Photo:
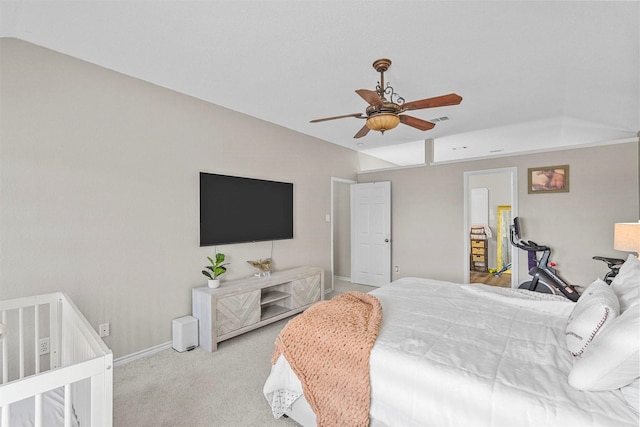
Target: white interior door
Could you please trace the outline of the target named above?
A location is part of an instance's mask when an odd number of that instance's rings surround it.
[[[390,282],[391,272],[391,182],[380,182],[355,184],[351,185],[351,252],[351,281],[356,283],[374,286],[381,286]]]

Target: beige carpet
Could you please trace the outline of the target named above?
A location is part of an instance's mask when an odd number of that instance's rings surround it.
[[[114,427],[171,426],[208,426],[241,427],[298,426],[294,421],[284,418],[274,421],[269,407],[262,393],[263,384],[270,371],[270,358],[273,351],[275,338],[289,319],[286,319],[220,343],[217,353],[209,353],[198,347],[190,352],[178,353],[172,349],[114,368]],[[335,294],[353,290],[366,292],[374,288],[337,281]]]

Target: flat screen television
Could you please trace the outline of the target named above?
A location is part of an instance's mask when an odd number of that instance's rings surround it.
[[[280,182],[242,177],[222,175],[200,172],[200,246],[288,239],[293,239],[293,183]]]

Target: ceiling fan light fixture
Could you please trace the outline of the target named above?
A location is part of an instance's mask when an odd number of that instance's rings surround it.
[[[361,138],[367,135],[370,130],[383,132],[396,128],[400,122],[406,125],[422,131],[427,131],[434,127],[435,123],[401,113],[408,111],[430,108],[457,105],[462,101],[462,97],[454,93],[446,95],[407,102],[395,92],[392,86],[385,84],[384,74],[391,64],[391,60],[382,58],[374,62],[373,66],[380,74],[380,79],[375,90],[359,89],[355,91],[368,105],[365,112],[366,116],[361,113],[356,113],[310,120],[314,123],[350,117],[361,119],[366,119],[365,125],[355,134],[353,138]],[[443,116],[436,121],[448,120],[447,116]]]
[[[369,117],[366,122],[367,127],[371,130],[383,132],[392,129],[398,126],[400,119],[398,115],[393,113],[380,113]]]

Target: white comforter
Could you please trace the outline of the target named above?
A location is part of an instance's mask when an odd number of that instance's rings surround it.
[[[463,285],[427,279],[405,278],[371,292],[381,301],[383,308],[383,324],[371,355],[371,418],[390,426],[588,426],[638,426],[638,418],[618,390],[610,392],[581,392],[572,388],[566,380],[572,365],[572,357],[566,348],[564,331],[573,303],[550,295],[479,285]],[[272,403],[279,396],[291,396],[298,393],[290,374],[274,369],[265,386],[265,394]]]

